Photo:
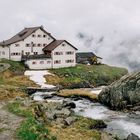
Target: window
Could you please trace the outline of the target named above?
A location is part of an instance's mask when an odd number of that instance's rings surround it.
[[[65,46],[65,44],[62,44],[62,46]]]
[[[75,53],[72,51],[67,51],[66,53],[67,55],[71,55]]]
[[[75,61],[73,60],[66,60],[66,63],[73,63]]]
[[[3,50],[2,55],[5,55],[5,52]]]
[[[61,62],[61,60],[56,60],[55,59],[54,64],[60,64]]]
[[[41,47],[43,45],[39,44],[38,43],[38,47]]]
[[[26,47],[30,47],[30,44],[26,44]]]
[[[38,53],[39,52],[34,52],[34,55],[37,55]]]
[[[32,44],[33,47],[37,46],[35,45],[37,44]]]
[[[44,64],[44,61],[40,61],[40,64]]]
[[[11,56],[17,56],[22,54],[18,52],[17,52],[13,53],[11,53]]]
[[[50,64],[51,62],[52,61],[47,61],[47,64]]]
[[[63,52],[54,52],[54,55],[63,55]]]
[[[33,61],[32,64],[35,65],[36,63],[36,61]]]
[[[38,33],[38,37],[41,37],[40,33],[39,35]]]
[[[25,52],[26,55],[30,55],[30,52]]]
[[[46,36],[48,35],[43,35],[44,38],[48,37]]]
[[[48,45],[47,44],[43,44],[44,47]]]
[[[16,48],[17,47],[21,46],[19,44],[15,44]]]
[[[36,37],[36,35],[34,34],[32,34],[32,37]]]

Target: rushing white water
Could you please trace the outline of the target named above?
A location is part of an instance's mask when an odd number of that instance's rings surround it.
[[[99,103],[95,103],[90,101],[86,99],[82,99],[77,101],[75,101],[72,99],[67,99],[72,101],[76,103],[76,108],[75,110],[76,114],[83,116],[88,117],[95,119],[99,119],[103,120],[107,123],[108,127],[104,130],[118,136],[121,138],[126,138],[127,135],[131,133],[133,133],[139,136],[140,138],[140,118],[135,119],[130,117],[128,113],[124,113],[115,111],[113,111],[104,106]],[[42,87],[50,88],[54,88],[56,86],[46,84],[46,81],[44,77],[45,75],[49,75],[51,74],[47,71],[46,70],[42,71],[27,71],[26,70],[25,75],[29,76],[31,80],[32,80]],[[48,94],[52,94],[52,92],[45,92],[47,93],[41,92],[37,92],[33,95],[33,99],[37,101],[43,101],[43,95]],[[67,100],[65,98],[61,97],[54,97],[46,100],[49,102],[63,102],[63,100]],[[100,88],[94,88],[96,89],[91,89],[91,91],[90,92],[94,94],[98,94],[103,90]]]
[[[83,99],[84,100],[74,101],[76,103],[76,107],[75,112],[80,115],[85,117],[89,117],[95,119],[99,119],[104,120],[107,124],[108,125],[107,129],[104,130],[108,132],[109,132],[115,135],[117,135],[121,138],[127,138],[125,137],[131,133],[133,133],[139,136],[140,138],[140,118],[138,119],[134,119],[130,118],[128,113],[124,113],[115,111],[113,111],[104,106],[99,103],[94,103],[87,100]]]
[[[54,88],[55,86],[47,84],[46,85],[46,81],[44,77],[46,75],[53,75],[46,70],[42,70],[38,71],[28,70],[30,71],[25,71],[25,75],[28,76],[29,76],[30,80],[34,81],[34,82],[42,87],[50,88]]]

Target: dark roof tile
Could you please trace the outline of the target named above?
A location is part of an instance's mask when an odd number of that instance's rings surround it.
[[[48,45],[44,48],[43,49],[44,52],[45,50],[48,51],[52,51],[53,50],[62,43],[65,42],[72,46],[75,50],[79,50],[78,49],[65,40],[54,40],[53,42]]]
[[[38,27],[24,28],[23,30],[11,38],[2,42],[0,42],[0,45],[5,46],[15,43],[19,41],[21,41],[28,37],[30,35],[37,30],[40,29],[42,30],[54,39],[50,34],[51,33],[46,32],[43,28],[44,27],[40,26]]]

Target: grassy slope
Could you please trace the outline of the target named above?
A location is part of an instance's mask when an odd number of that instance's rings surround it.
[[[25,95],[24,91],[21,89],[24,89],[28,86],[36,86],[36,84],[34,82],[30,81],[28,77],[24,76],[23,74],[25,70],[24,65],[21,63],[13,61],[7,60],[4,60],[0,61],[0,63],[8,63],[12,66],[10,68],[1,73],[0,74],[0,100],[6,99],[10,99],[16,97],[16,96],[20,96],[24,97]]]
[[[35,109],[33,109],[36,105],[37,104],[33,104],[30,106],[24,106],[24,104],[19,101],[15,101],[11,103],[10,103],[6,106],[9,111],[19,116],[25,117],[26,119],[21,125],[19,129],[18,127],[17,134],[18,138],[22,140],[57,140],[79,140],[77,139],[84,140],[100,140],[101,132],[97,130],[93,129],[90,129],[90,126],[92,126],[98,123],[100,121],[82,117],[77,116],[77,118],[78,120],[70,126],[63,128],[58,125],[54,122],[50,123],[45,124],[47,125],[42,125],[35,120],[33,110]],[[49,108],[49,104],[48,102],[48,106]],[[51,104],[50,102],[50,106],[51,108]]]
[[[76,67],[66,68],[55,69],[49,70],[57,76],[46,76],[46,79],[48,83],[57,85],[58,83],[66,88],[71,87],[71,85],[83,83],[89,83],[94,86],[107,85],[118,79],[122,76],[126,74],[128,71],[124,68],[114,67],[106,65],[95,65],[91,66],[85,65],[77,65]]]

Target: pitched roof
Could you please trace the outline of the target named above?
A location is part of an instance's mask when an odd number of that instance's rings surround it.
[[[92,52],[78,52],[80,53],[76,53],[76,57],[80,58],[78,57],[83,58],[89,58],[95,56],[98,58],[103,59],[101,57],[97,56]]]
[[[43,31],[53,38],[50,34],[51,33],[46,32],[43,28],[43,26],[40,26],[36,27],[26,28],[21,31],[17,34],[11,38],[2,42],[0,42],[0,45],[4,46],[12,44],[17,42],[20,41],[24,40],[26,38],[34,32],[39,29],[43,30]]]
[[[52,51],[53,50],[62,43],[65,42],[72,46],[75,50],[79,50],[78,49],[65,40],[54,40],[53,42],[48,45],[44,48],[43,47],[43,51],[47,50],[48,51]]]

